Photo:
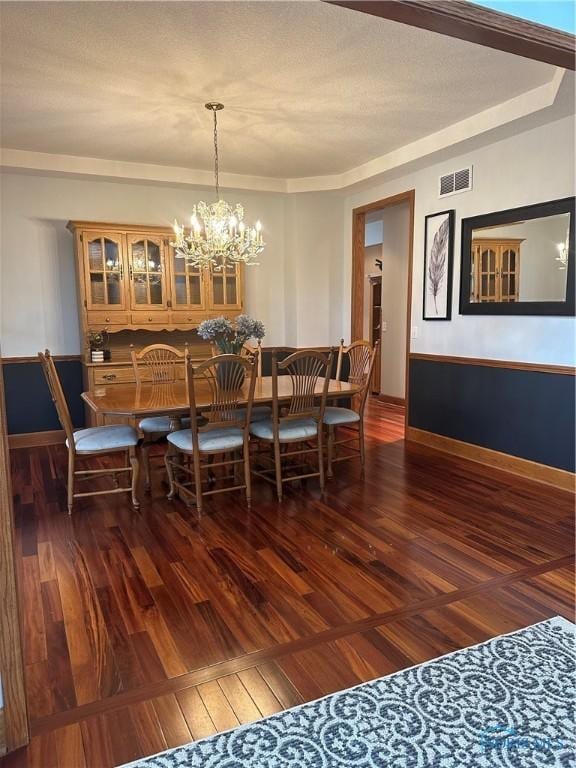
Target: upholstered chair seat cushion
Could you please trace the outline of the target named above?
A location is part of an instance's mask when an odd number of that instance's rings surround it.
[[[360,416],[356,411],[341,407],[326,407],[324,414],[323,423],[329,425],[349,424],[359,422],[360,420]]]
[[[137,445],[138,441],[138,435],[130,425],[119,425],[109,425],[78,430],[73,434],[75,446],[77,452],[90,452],[121,449],[123,448],[127,449]],[[68,446],[68,439],[65,444]]]
[[[317,436],[317,422],[313,419],[294,419],[279,423],[279,438],[280,442],[297,440],[311,438]],[[258,438],[268,440],[273,440],[273,424],[271,419],[267,419],[261,421],[253,422],[250,427],[251,434]]]
[[[272,410],[270,406],[259,406],[252,408],[250,421],[252,422],[261,421],[267,419],[271,419],[272,414]],[[245,419],[246,410],[245,408],[238,408],[236,412],[238,419]]]
[[[155,417],[147,417],[141,420],[139,424],[139,428],[142,432],[147,433],[167,434],[170,430],[170,416],[157,416]],[[189,427],[190,423],[190,417],[184,417],[180,420],[184,428]]]
[[[243,430],[232,427],[228,428],[224,427],[199,433],[198,438],[200,451],[207,452],[225,452],[243,447]],[[190,428],[169,433],[166,439],[177,448],[183,451],[192,452],[192,433]]]

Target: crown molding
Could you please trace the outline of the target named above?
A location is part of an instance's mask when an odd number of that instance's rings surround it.
[[[87,178],[99,177],[103,180],[116,180],[200,187],[213,187],[214,181],[213,172],[179,167],[67,155],[55,154],[8,148],[0,148],[0,167],[4,169],[17,169],[26,171],[65,175]],[[277,192],[286,192],[286,183],[284,179],[227,173],[220,173],[220,186],[232,189]]]
[[[287,192],[292,193],[342,189],[364,181],[454,145],[552,106],[554,103],[566,71],[557,67],[554,74],[549,82],[502,103],[474,115],[362,165],[338,175],[293,179],[286,179]]]
[[[549,82],[465,119],[359,166],[339,174],[288,179],[225,173],[220,174],[221,188],[292,194],[297,193],[342,190],[505,125],[552,106],[555,100],[566,71],[558,67]],[[101,179],[200,187],[211,187],[213,183],[212,172],[178,167],[44,153],[3,147],[0,151],[0,165],[3,169]]]

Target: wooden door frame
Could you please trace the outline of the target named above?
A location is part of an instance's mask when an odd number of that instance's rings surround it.
[[[353,209],[352,234],[352,274],[351,297],[351,341],[363,339],[363,314],[365,283],[364,274],[364,259],[366,214],[372,211],[384,209],[407,202],[409,206],[409,234],[408,257],[406,351],[405,370],[405,425],[408,425],[409,383],[409,365],[411,326],[412,285],[413,263],[414,223],[415,189],[406,191]]]
[[[10,752],[28,743],[29,737],[26,697],[24,678],[20,614],[16,583],[16,572],[14,556],[14,526],[7,431],[2,365],[0,356],[0,671],[4,700],[3,710],[6,750]],[[2,753],[0,744],[0,758]]]

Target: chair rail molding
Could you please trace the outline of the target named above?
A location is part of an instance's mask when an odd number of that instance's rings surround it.
[[[448,363],[475,366],[485,366],[489,367],[540,372],[554,374],[567,375],[576,376],[576,367],[572,366],[543,363],[537,363],[518,361],[493,359],[487,358],[477,358],[457,356],[423,353],[412,352],[409,356],[411,360],[424,360],[443,363]]]

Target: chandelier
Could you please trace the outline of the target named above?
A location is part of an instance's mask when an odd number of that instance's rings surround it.
[[[568,262],[569,244],[569,231],[567,231],[565,242],[557,244],[558,254],[555,259],[561,263],[557,266],[561,270],[566,270]]]
[[[219,270],[224,268],[228,262],[236,263],[257,264],[256,259],[266,246],[262,238],[261,225],[259,221],[252,227],[245,226],[244,219],[244,209],[238,202],[234,207],[220,198],[217,112],[224,108],[223,103],[209,102],[204,106],[213,113],[214,129],[214,170],[216,201],[212,203],[200,202],[194,206],[188,231],[175,220],[174,225],[175,241],[170,244],[175,248],[176,257],[185,259],[191,267],[211,267]]]

